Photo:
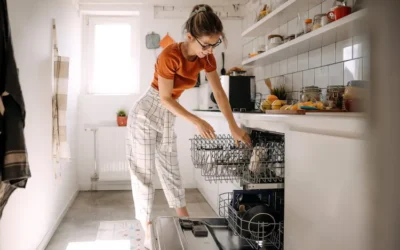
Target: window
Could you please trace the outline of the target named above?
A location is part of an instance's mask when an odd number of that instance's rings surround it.
[[[84,30],[86,39],[86,46],[84,47],[86,55],[86,75],[85,80],[88,94],[116,95],[121,94],[131,94],[139,92],[139,52],[139,42],[138,17],[100,17],[96,16],[87,18],[87,30]]]

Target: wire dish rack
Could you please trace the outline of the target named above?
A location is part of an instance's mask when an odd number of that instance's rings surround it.
[[[278,250],[283,250],[283,237],[284,233],[283,222],[283,210],[281,215],[279,210],[283,207],[283,198],[276,194],[278,193],[273,193],[269,196],[269,200],[264,204],[273,209],[271,210],[276,212],[272,214],[262,213],[255,214],[252,218],[248,217],[245,211],[239,211],[234,207],[238,207],[237,201],[235,202],[233,193],[225,193],[220,195],[219,200],[219,215],[227,219],[229,228],[233,231],[234,234],[245,240],[255,249],[259,249],[269,247],[273,247]],[[261,214],[264,218],[268,218],[268,222],[261,220],[257,220]]]
[[[201,173],[207,181],[241,181],[249,183],[284,183],[284,165],[285,151],[284,138],[282,135],[263,132],[253,131],[251,137],[253,146],[249,147],[241,143],[236,144],[234,139],[229,135],[217,135],[216,139],[205,139],[197,135],[191,140],[191,151],[192,161],[196,169],[201,169]]]

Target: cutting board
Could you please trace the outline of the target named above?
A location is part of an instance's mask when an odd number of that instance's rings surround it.
[[[266,110],[265,113],[268,114],[274,114],[291,115],[305,115],[306,111],[304,110]]]
[[[278,114],[285,115],[304,115],[307,113],[346,113],[346,111],[338,110],[266,110],[265,113],[268,114],[273,114],[280,115]]]

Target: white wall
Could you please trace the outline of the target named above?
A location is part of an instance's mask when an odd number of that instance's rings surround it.
[[[78,188],[76,172],[76,149],[77,97],[80,90],[80,18],[72,7],[71,1],[59,0],[8,0],[9,10],[15,54],[20,74],[20,78],[27,111],[25,135],[32,177],[28,182],[26,189],[15,191],[6,207],[0,223],[0,249],[30,250],[37,249],[45,237],[50,232],[69,202],[74,196]],[[71,145],[72,162],[61,165],[61,181],[55,181],[51,150],[52,144],[51,71],[51,30],[52,18],[56,18],[58,29],[59,50],[62,55],[70,57],[70,87],[68,103],[68,139]]]
[[[80,95],[79,128],[79,163],[78,172],[80,189],[87,190],[90,188],[90,177],[93,172],[93,138],[92,133],[84,131],[84,124],[92,124],[102,122],[115,122],[115,112],[120,108],[124,108],[129,109],[134,103],[140,95],[122,96],[94,96]],[[148,50],[145,46],[145,35],[153,31],[160,34],[161,38],[168,32],[175,41],[182,41],[183,37],[182,30],[185,19],[180,18],[160,19],[154,19],[154,11],[152,6],[145,6],[140,8],[132,9],[140,11],[140,89],[142,94],[149,87],[153,78],[156,55],[153,50]],[[189,138],[193,135],[195,131],[193,126],[185,121],[178,119],[176,123],[176,130],[178,137],[178,147],[180,167],[183,180],[183,184],[185,188],[191,188],[196,187],[194,176],[194,172],[190,154]],[[226,63],[225,68],[240,65],[241,59],[241,42],[235,30],[242,25],[240,20],[223,20],[224,26],[229,42],[226,52]],[[190,110],[198,107],[197,89],[192,89],[185,92],[180,99],[180,103]],[[218,71],[220,70],[221,62],[221,53],[225,48],[221,46],[214,52],[219,66]],[[155,187],[160,188],[157,178],[155,178]],[[202,81],[204,81],[204,77],[202,73]],[[159,48],[157,54],[161,53]],[[118,11],[114,6],[113,10]],[[104,11],[104,7],[100,10]]]

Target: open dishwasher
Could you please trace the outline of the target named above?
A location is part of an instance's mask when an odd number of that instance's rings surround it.
[[[284,178],[285,140],[283,134],[257,130],[248,130],[252,140],[251,148],[241,143],[236,144],[233,138],[227,135],[218,135],[216,139],[211,140],[196,136],[191,140],[192,161],[195,167],[199,169],[206,180],[212,182],[239,181],[242,189],[219,195],[219,212],[220,218],[193,218],[159,217],[154,221],[153,232],[153,248],[159,250],[195,250],[199,249],[222,250],[240,250],[261,249],[282,250],[284,235]]]

